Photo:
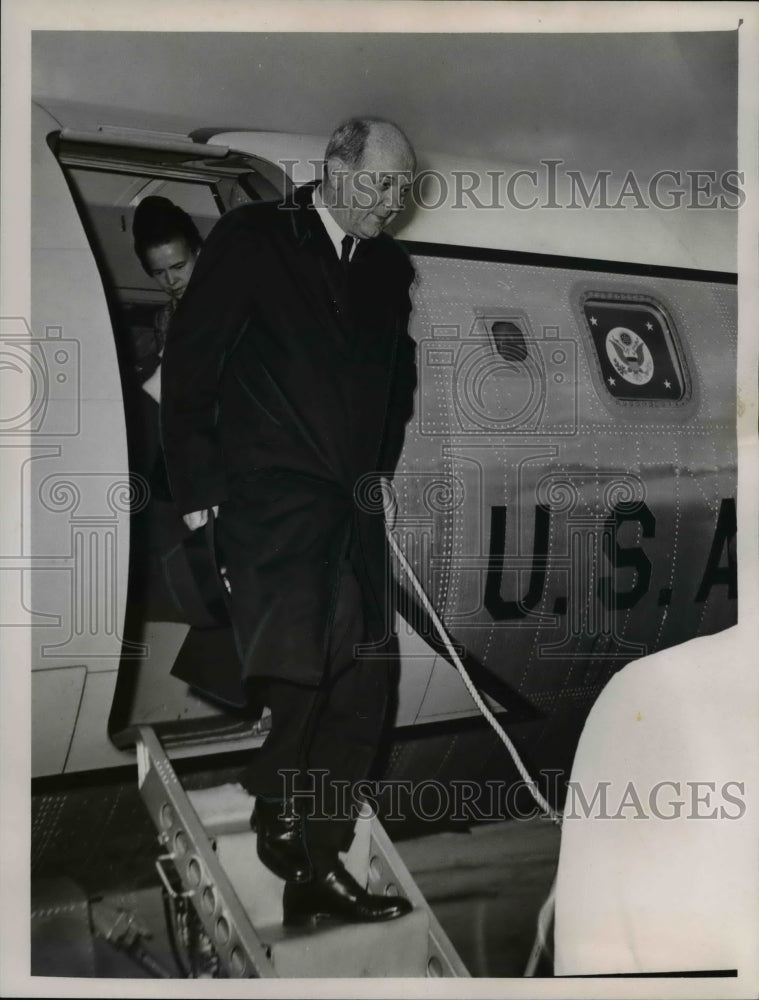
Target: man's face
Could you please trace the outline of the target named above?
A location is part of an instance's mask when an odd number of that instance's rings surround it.
[[[403,207],[404,198],[412,183],[415,164],[413,154],[403,139],[395,131],[374,129],[369,134],[360,165],[349,166],[337,158],[328,165],[336,192],[336,209],[333,214],[346,233],[363,239],[377,237]]]
[[[146,269],[163,291],[177,302],[182,296],[188,283],[197,258],[197,252],[192,251],[184,239],[178,238],[164,244],[147,248],[144,253]]]

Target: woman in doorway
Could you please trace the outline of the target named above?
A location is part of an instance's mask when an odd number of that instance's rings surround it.
[[[203,242],[199,232],[191,217],[168,199],[156,195],[143,198],[135,210],[132,228],[135,252],[145,271],[169,297],[168,302],[157,311],[154,321],[154,332],[157,363],[153,373],[143,382],[142,387],[155,401],[160,403],[160,361],[165,345],[168,327],[177,305],[187,286]]]

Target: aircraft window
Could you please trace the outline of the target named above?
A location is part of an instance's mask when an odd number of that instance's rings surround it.
[[[511,321],[497,321],[492,324],[491,330],[496,349],[502,358],[513,361],[524,361],[527,356],[527,347],[522,329],[515,323]]]
[[[682,401],[687,396],[687,383],[672,321],[661,307],[651,301],[620,295],[593,295],[586,296],[582,306],[587,326],[592,338],[600,375],[606,390],[613,398],[624,401],[657,401],[675,403]]]

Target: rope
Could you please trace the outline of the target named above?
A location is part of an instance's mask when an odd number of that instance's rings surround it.
[[[561,826],[561,818],[558,814],[541,794],[522,761],[513,743],[480,695],[455,650],[447,632],[414,572],[389,529],[387,534],[390,545],[423,605],[430,616],[453,661],[455,666],[476,706],[495,732],[508,751],[519,773],[540,809],[557,825]]]
[[[531,794],[541,810],[561,828],[561,818],[539,791],[522,761],[514,745],[480,695],[456,652],[442,623],[417,577],[387,526],[386,531],[390,545],[445,645],[459,674],[475,704],[505,746]],[[539,912],[535,940],[526,966],[525,977],[534,977],[541,956],[548,951],[548,930],[554,915],[556,883],[555,877],[550,891]]]
[[[526,977],[534,977],[540,960],[543,955],[550,955],[550,950],[548,942],[549,931],[551,923],[554,918],[556,886],[556,878],[555,876],[549,892],[538,914],[536,934],[531,953],[528,960],[524,975]]]

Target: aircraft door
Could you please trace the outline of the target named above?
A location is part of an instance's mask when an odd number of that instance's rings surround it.
[[[162,559],[181,544],[186,530],[162,487],[157,401],[146,389],[147,378],[161,362],[156,336],[168,298],[134,254],[132,224],[135,207],[151,194],[166,198],[191,217],[203,239],[223,212],[247,201],[278,197],[288,184],[281,171],[251,156],[240,156],[187,139],[104,128],[93,134],[63,130],[41,110],[36,119],[33,206],[33,295],[34,351],[48,367],[48,419],[35,432],[37,451],[31,463],[35,568],[32,605],[36,616],[34,703],[35,775],[124,764],[133,759],[131,737],[136,723],[155,725],[172,748],[194,753],[199,741],[208,753],[238,739],[260,742],[255,723],[230,718],[169,675],[188,634],[188,624],[164,576]]]
[[[2,442],[11,445],[21,436],[29,436],[29,457],[23,468],[13,461],[13,448],[4,448],[5,471],[23,478],[24,504],[29,517],[31,570],[17,579],[19,601],[32,612],[32,677],[33,775],[78,768],[84,760],[95,757],[101,766],[122,762],[106,739],[102,721],[110,708],[120,659],[126,599],[129,543],[129,511],[139,487],[129,476],[123,400],[109,315],[100,275],[65,180],[45,139],[58,124],[36,106],[32,115],[31,264],[31,332],[17,319],[3,346],[29,374],[30,405]]]

